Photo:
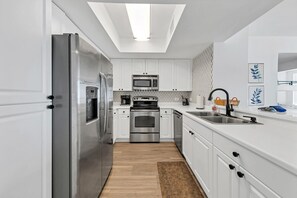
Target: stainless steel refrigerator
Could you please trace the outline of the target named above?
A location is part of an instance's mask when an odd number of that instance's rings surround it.
[[[112,65],[109,60],[76,34],[64,34],[62,35],[53,35],[52,40],[52,70],[53,106],[53,148],[52,152],[53,160],[53,198],[96,198],[100,194],[112,168],[113,148],[113,114],[112,110],[113,100],[112,85],[113,87]]]

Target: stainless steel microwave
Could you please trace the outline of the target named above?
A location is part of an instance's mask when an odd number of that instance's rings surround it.
[[[133,90],[138,91],[143,91],[147,90],[152,91],[158,91],[159,89],[159,76],[157,75],[133,75],[132,78],[132,84]]]

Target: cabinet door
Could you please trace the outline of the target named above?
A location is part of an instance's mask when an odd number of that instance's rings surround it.
[[[279,198],[282,197],[278,195],[260,181],[253,176],[251,174],[241,167],[239,171],[244,174],[239,180],[240,198]]]
[[[0,173],[1,177],[0,182],[0,197],[12,198],[17,197],[40,198],[51,198],[51,178],[52,177],[51,170],[52,165],[51,160],[51,147],[52,143],[51,138],[51,121],[52,111],[46,108],[47,104],[45,103],[37,103],[35,104],[0,106],[0,154],[1,158],[0,169]]]
[[[147,59],[146,62],[146,74],[151,75],[157,75],[159,74],[158,69],[158,60],[151,59]]]
[[[239,166],[232,160],[229,158],[223,153],[216,148],[214,146],[213,155],[213,169],[214,173],[213,190],[213,197],[216,198],[238,198],[239,196],[239,179],[236,174],[236,171],[239,170]]]
[[[121,86],[124,92],[125,91],[132,91],[132,66],[131,59],[123,59],[121,62],[121,76],[122,74],[121,81]]]
[[[192,70],[191,61],[189,60],[176,60],[174,61],[173,74],[173,88],[177,90],[174,91],[191,91],[192,89]]]
[[[116,91],[120,91],[122,88],[122,83],[121,85],[122,77],[121,60],[115,59],[111,61],[113,65],[113,90]]]
[[[118,119],[118,115],[117,110],[113,110],[113,143],[117,142],[116,141],[117,136],[118,138],[118,123],[119,125]]]
[[[182,150],[183,148],[183,155],[184,155],[186,160],[191,168],[192,168],[192,138],[193,140],[191,133],[190,134],[190,129],[186,126],[184,126],[183,129],[182,146],[183,146]]]
[[[159,91],[173,91],[173,84],[172,86],[173,78],[172,74],[173,68],[173,60],[159,60]]]
[[[132,71],[133,75],[142,75],[146,74],[146,63],[144,59],[133,59],[132,62]]]
[[[162,114],[160,117],[160,138],[173,138],[172,121],[172,115],[170,114]]]
[[[0,71],[0,105],[33,103],[38,102],[47,102],[47,96],[51,94],[51,1],[45,0],[27,0],[18,2],[14,1],[1,1],[0,6],[0,22],[1,26],[0,49],[1,58]]]
[[[129,138],[130,130],[130,116],[128,115],[119,115],[118,118],[119,118],[118,121],[118,137],[121,138]]]
[[[212,144],[197,134],[195,133],[196,134],[192,135],[193,139],[192,148],[192,154],[193,158],[192,162],[194,174],[195,174],[201,185],[208,197],[211,197],[212,174]]]

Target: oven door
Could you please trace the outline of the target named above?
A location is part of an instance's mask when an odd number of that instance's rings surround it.
[[[131,110],[131,112],[130,117],[131,115],[130,122],[130,132],[133,133],[156,133],[160,132],[160,111],[158,110]]]

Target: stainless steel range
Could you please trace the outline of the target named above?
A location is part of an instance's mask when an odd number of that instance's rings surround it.
[[[158,98],[153,96],[137,96],[133,97],[133,105],[130,109],[130,142],[160,142],[160,109],[158,106]]]

